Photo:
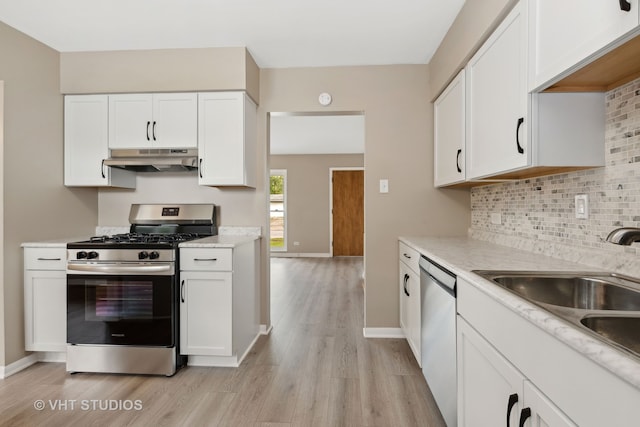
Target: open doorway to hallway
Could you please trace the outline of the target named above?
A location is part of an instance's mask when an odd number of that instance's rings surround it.
[[[360,175],[364,176],[364,115],[360,112],[349,112],[309,113],[269,113],[269,170],[286,171],[285,195],[270,194],[270,216],[271,248],[271,256],[284,257],[333,257],[332,239],[334,234],[332,208],[335,203],[332,184],[328,178],[332,170],[358,170]],[[349,207],[343,217],[347,218],[355,214]],[[361,192],[356,199],[364,200],[364,187],[360,186]],[[336,192],[335,197],[353,198],[341,192]],[[278,182],[271,178],[272,188]],[[359,234],[362,239],[364,224]],[[360,213],[365,209],[361,202]],[[283,197],[285,201],[276,200]]]

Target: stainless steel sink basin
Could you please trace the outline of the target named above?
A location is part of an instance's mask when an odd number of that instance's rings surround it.
[[[623,317],[601,316],[588,316],[581,319],[580,323],[601,336],[622,346],[640,355],[640,317]]]
[[[474,272],[497,285],[535,304],[597,338],[615,346],[640,358],[640,281],[632,278],[611,273],[569,272],[483,271],[474,271]]]
[[[572,308],[598,310],[640,311],[640,292],[610,283],[600,278],[587,277],[555,276],[504,275],[495,277],[491,280],[529,300],[538,302]]]

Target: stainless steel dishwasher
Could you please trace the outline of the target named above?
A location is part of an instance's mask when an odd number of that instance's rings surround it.
[[[447,425],[453,427],[457,425],[457,387],[456,364],[456,276],[426,257],[422,256],[419,263],[420,267],[421,311],[421,357],[423,374]]]

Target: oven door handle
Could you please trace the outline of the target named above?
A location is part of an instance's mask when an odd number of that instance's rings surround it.
[[[126,266],[119,264],[101,265],[69,264],[66,269],[73,271],[102,273],[111,274],[142,273],[158,273],[171,272],[173,268],[172,264],[136,265],[138,266]]]

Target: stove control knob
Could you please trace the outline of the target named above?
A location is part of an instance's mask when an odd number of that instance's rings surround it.
[[[86,259],[88,255],[86,251],[78,251],[76,255],[76,259]]]
[[[139,252],[138,257],[138,259],[143,260],[143,259],[147,259],[149,257],[149,253],[145,251],[141,251],[143,252]]]
[[[160,256],[159,252],[155,251],[153,251],[149,253],[149,259],[158,259]]]
[[[96,251],[89,251],[87,255],[87,259],[97,259],[99,255]]]

